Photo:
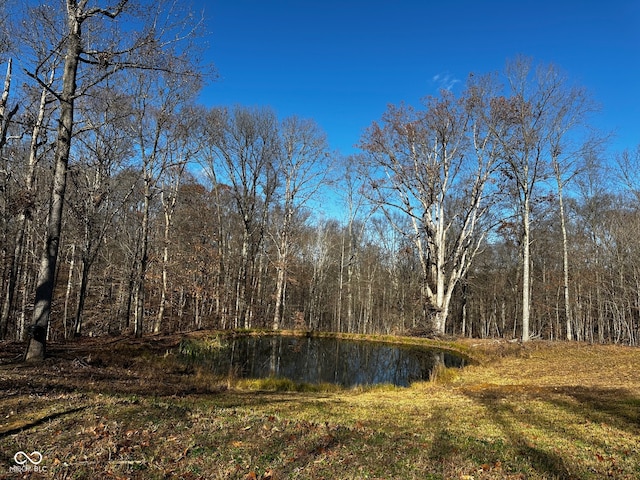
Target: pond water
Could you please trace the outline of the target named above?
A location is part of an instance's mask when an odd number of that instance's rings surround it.
[[[376,342],[354,341],[331,338],[280,336],[241,336],[222,339],[219,346],[189,355],[192,359],[204,364],[220,375],[232,375],[239,378],[257,378],[278,377],[287,378],[297,383],[331,383],[349,387],[358,385],[391,384],[398,386],[407,386],[415,381],[428,380],[436,366],[457,367],[464,366],[465,362],[463,358],[444,351],[413,346],[402,346]]]

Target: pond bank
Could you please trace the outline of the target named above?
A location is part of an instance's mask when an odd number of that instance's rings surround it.
[[[525,479],[564,478],[638,478],[640,474],[640,349],[567,343],[533,342],[524,346],[503,342],[460,340],[460,349],[471,353],[483,362],[465,368],[456,376],[399,389],[386,387],[325,392],[274,392],[238,390],[215,381],[203,370],[178,364],[169,352],[179,344],[181,336],[134,339],[86,339],[66,345],[51,345],[52,358],[35,367],[12,362],[23,346],[4,343],[0,346],[0,478],[16,478],[9,471],[17,451],[40,451],[50,476],[58,478],[235,478],[239,479],[338,478]]]
[[[286,379],[292,382],[315,385],[332,384],[347,387],[387,384],[405,387],[416,381],[425,381],[443,369],[463,367],[465,359],[449,350],[443,350],[432,347],[356,339],[346,339],[327,336],[302,336],[279,334],[275,335],[218,336],[199,339],[185,339],[180,346],[180,358],[187,362],[208,367],[214,374],[233,379]]]

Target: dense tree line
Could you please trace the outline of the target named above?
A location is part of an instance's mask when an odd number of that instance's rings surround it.
[[[167,14],[166,5],[144,17],[133,2],[123,0],[105,8],[68,0],[57,9],[36,3],[28,12],[42,35],[25,39],[16,32],[0,36],[0,57],[7,67],[0,105],[0,338],[40,341],[43,354],[45,341],[83,335],[142,334],[210,328],[288,328],[368,333],[432,333],[485,337],[569,339],[636,344],[640,341],[640,180],[637,176],[640,149],[607,157],[602,140],[591,132],[588,121],[595,108],[585,90],[571,84],[557,68],[517,57],[500,75],[471,75],[460,93],[445,91],[418,106],[392,105],[360,137],[360,154],[345,158],[330,150],[327,137],[311,119],[279,118],[271,109],[240,106],[206,108],[194,102],[204,73],[192,44],[197,23],[186,24]],[[128,15],[136,18],[131,31],[114,31],[113,19]],[[322,205],[332,204],[326,215],[317,214]],[[12,70],[19,57],[20,72]]]

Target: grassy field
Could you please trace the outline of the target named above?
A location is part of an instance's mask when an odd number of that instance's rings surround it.
[[[175,353],[180,337],[152,337],[144,339],[88,339],[50,347],[51,357],[39,366],[17,363],[23,345],[0,343],[0,478],[123,479],[293,479],[565,479],[640,478],[640,349],[617,346],[532,342],[524,346],[502,341],[463,340],[441,344],[470,356],[477,362],[459,371],[441,370],[436,379],[404,389],[389,387],[295,391],[288,382],[244,382],[215,378],[200,368],[179,363]],[[28,461],[20,473],[13,454],[39,452],[43,456],[37,473]]]

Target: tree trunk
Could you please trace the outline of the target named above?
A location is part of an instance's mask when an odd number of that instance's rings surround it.
[[[278,265],[277,269],[276,290],[276,299],[274,317],[273,324],[272,326],[273,330],[279,330],[282,318],[281,312],[284,294],[285,284],[285,270],[283,265]],[[284,259],[279,261],[284,262]]]
[[[341,249],[340,264],[338,278],[338,293],[336,313],[336,332],[342,332],[342,308],[344,285],[344,280],[345,254],[346,256],[345,247],[345,235],[343,231],[341,237]]]
[[[62,92],[59,97],[60,107],[60,115],[57,134],[54,171],[54,177],[48,216],[45,246],[41,257],[36,284],[36,289],[33,314],[33,323],[29,329],[31,336],[25,356],[25,361],[36,361],[44,359],[46,351],[46,336],[48,327],[54,287],[55,274],[61,234],[63,208],[67,177],[67,169],[71,145],[74,114],[74,105],[76,89],[76,79],[81,48],[81,31],[79,19],[70,10],[68,20],[70,29],[67,39],[67,50],[65,58],[62,82]]]
[[[245,232],[243,239],[240,268],[238,276],[238,283],[236,291],[236,297],[237,295],[236,304],[235,323],[237,328],[241,322],[246,322],[246,315],[247,311],[246,300],[246,294],[248,278],[248,234]],[[244,323],[243,327],[247,328],[246,323]]]
[[[24,340],[25,328],[27,315],[28,299],[34,281],[33,274],[27,267],[26,262],[23,257],[24,264],[22,265],[20,274],[21,278],[21,284],[23,287],[23,291],[21,300],[20,311],[17,321],[16,336],[15,338],[20,341]],[[30,234],[25,243],[28,247],[29,244],[33,245],[33,240]]]
[[[161,192],[161,202],[163,206],[165,223],[164,226],[163,247],[161,281],[161,288],[159,306],[157,315],[153,329],[153,333],[159,333],[164,315],[166,303],[166,299],[168,284],[168,271],[169,255],[170,233],[172,217],[176,202],[177,193],[180,179],[178,177],[169,199],[165,199],[164,192]]]
[[[145,173],[145,179],[143,212],[141,230],[141,244],[140,263],[136,287],[135,319],[134,330],[135,337],[140,338],[143,333],[144,305],[145,298],[146,274],[149,261],[148,256],[149,234],[149,220],[151,193],[151,180]]]
[[[288,259],[289,243],[289,231],[292,214],[292,206],[286,204],[278,252],[277,276],[276,285],[276,299],[273,326],[273,330],[279,330],[282,317],[282,306],[284,302],[284,298],[286,287],[286,272]]]
[[[529,208],[529,199],[527,195],[525,199],[523,209],[523,243],[522,247],[523,251],[523,261],[522,265],[523,271],[522,311],[522,341],[524,342],[529,341],[530,337],[529,327],[530,313],[530,231]]]
[[[71,249],[71,258],[69,266],[69,271],[65,296],[64,309],[63,317],[64,331],[64,339],[68,338],[68,330],[67,326],[68,310],[70,296],[73,284],[73,277],[75,262],[75,244],[72,244]]]
[[[47,95],[47,90],[43,88],[41,95],[37,119],[33,129],[31,137],[27,172],[25,180],[25,193],[27,200],[19,215],[18,222],[18,230],[16,234],[14,255],[10,269],[9,284],[7,290],[2,312],[0,319],[0,338],[4,338],[8,324],[9,318],[14,310],[15,294],[19,272],[19,268],[23,260],[25,237],[28,225],[32,219],[33,199],[33,188],[35,177],[35,167],[38,160],[37,152],[40,133],[43,127]],[[53,71],[49,80],[53,83]]]
[[[87,293],[89,277],[89,273],[91,265],[91,261],[83,255],[82,262],[82,267],[80,273],[81,276],[79,285],[78,302],[76,308],[74,323],[74,337],[79,337],[82,333],[82,317]]]
[[[164,237],[164,242],[162,260],[161,287],[160,297],[158,311],[154,325],[153,332],[155,333],[159,333],[164,315],[166,303],[166,298],[168,283],[168,271],[167,273],[169,256],[169,227],[168,220],[166,220]]]
[[[553,165],[555,170],[558,190],[559,213],[560,215],[562,239],[563,251],[563,284],[564,304],[566,324],[566,339],[570,341],[573,339],[572,326],[572,318],[570,305],[569,272],[568,245],[566,223],[563,196],[563,184],[560,169],[557,161],[554,159]]]
[[[353,222],[350,220],[347,233],[349,243],[347,257],[348,257],[347,266],[347,318],[348,332],[353,332],[354,314],[354,269],[356,261],[356,249],[353,233]]]

